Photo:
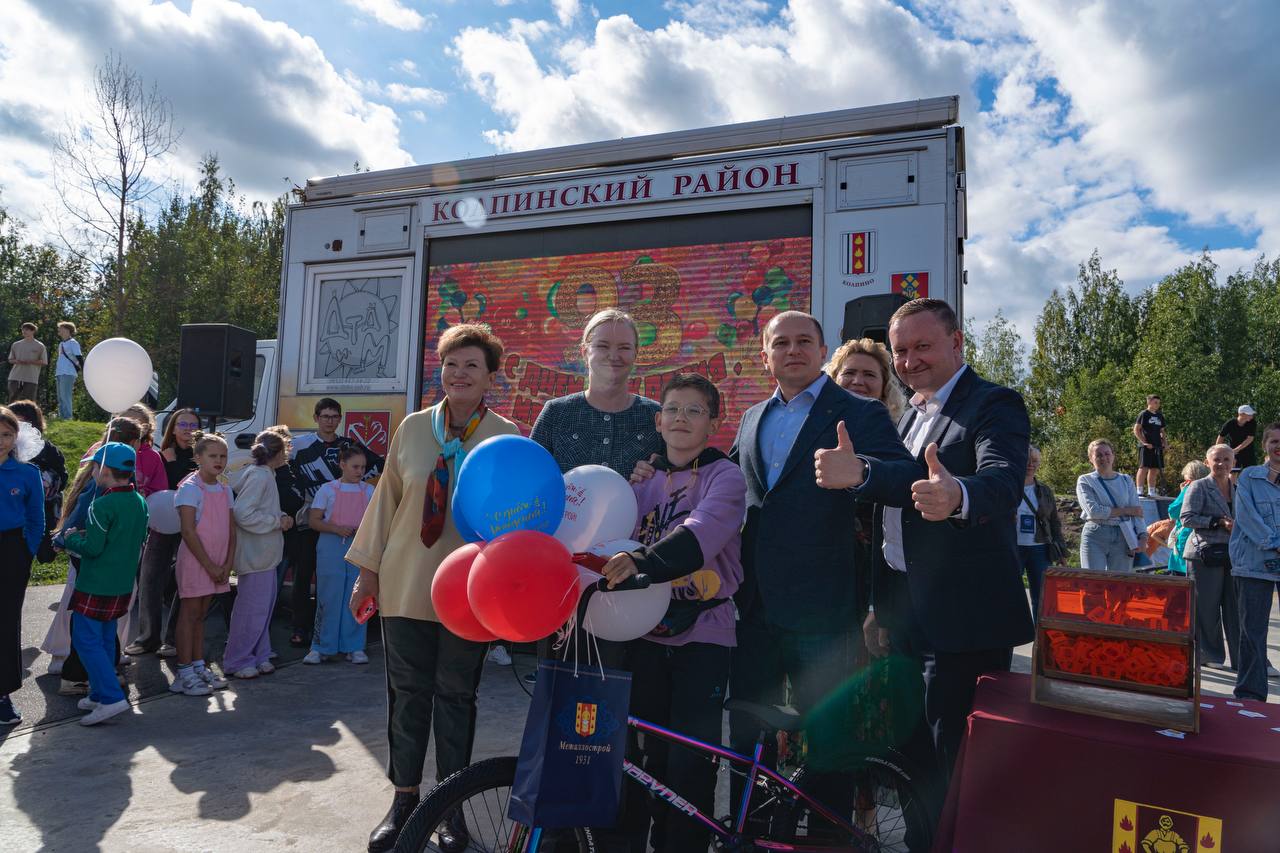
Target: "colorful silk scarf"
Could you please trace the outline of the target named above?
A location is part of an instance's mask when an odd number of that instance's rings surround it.
[[[449,476],[448,461],[455,458],[455,470],[460,470],[466,454],[464,444],[473,435],[486,413],[487,407],[482,401],[467,423],[460,437],[447,440],[448,400],[442,402],[432,418],[432,426],[435,437],[442,449],[428,483],[424,499],[422,522],[420,533],[423,544],[428,547],[433,546],[442,534],[449,497]]]

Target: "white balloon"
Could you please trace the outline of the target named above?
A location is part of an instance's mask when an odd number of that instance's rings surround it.
[[[654,583],[645,589],[621,591],[599,591],[592,595],[582,622],[583,629],[601,639],[620,642],[634,640],[647,634],[655,628],[666,613],[671,598],[671,586],[669,582]],[[580,591],[599,581],[603,575],[579,566]]]
[[[145,349],[135,342],[125,338],[111,338],[101,342],[92,348],[86,357],[83,369],[84,380],[86,389],[96,404],[108,413],[117,413],[138,402],[146,394],[152,379],[152,362]]]
[[[148,525],[151,530],[163,534],[176,534],[180,532],[180,519],[174,501],[177,492],[173,490],[165,490],[152,493],[146,500],[149,515]]]
[[[584,465],[565,472],[565,508],[561,523],[553,536],[575,553],[585,552],[592,543],[630,536],[636,525],[638,512],[634,491],[626,479],[611,469],[600,465]]]

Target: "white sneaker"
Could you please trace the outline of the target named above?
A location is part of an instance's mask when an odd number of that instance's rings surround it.
[[[191,676],[185,678],[178,676],[170,686],[170,692],[192,696],[208,696],[213,692],[211,687],[193,673]]]
[[[234,672],[233,677],[240,679],[250,679],[258,677],[259,673],[258,669],[256,667],[248,666]]]
[[[53,656],[48,668],[48,673],[52,675],[59,675],[62,673],[64,664],[66,659],[63,657]]]
[[[311,650],[302,658],[302,663],[310,665],[317,665],[322,663],[322,656],[317,650]]]
[[[366,653],[362,650],[358,650],[348,654],[348,660],[353,664],[361,665],[369,663],[369,659]]]
[[[257,672],[262,675],[272,674],[277,669],[269,660],[258,665]]]
[[[215,690],[225,689],[228,685],[228,681],[208,667],[196,671],[198,676],[205,684]]]
[[[486,658],[488,662],[501,666],[511,666],[513,662],[506,648],[501,645],[493,645],[489,651]]]
[[[1280,679],[1280,671],[1269,662],[1267,665],[1267,677],[1270,679]]]
[[[91,711],[98,707],[99,703],[86,697],[84,697],[77,702],[77,708],[83,711]]]
[[[95,725],[119,714],[129,710],[130,706],[126,698],[113,703],[99,705],[79,720],[80,725],[85,726]]]

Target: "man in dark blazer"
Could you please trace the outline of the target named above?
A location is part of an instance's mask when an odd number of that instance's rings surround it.
[[[874,655],[893,651],[920,657],[926,684],[925,716],[932,733],[943,783],[950,774],[973,702],[976,680],[981,673],[1010,669],[1013,647],[1031,641],[1033,628],[1018,561],[1015,518],[1021,496],[1029,444],[1029,421],[1019,393],[981,378],[963,362],[963,336],[952,308],[940,300],[918,299],[901,306],[891,319],[889,333],[897,374],[915,392],[897,427],[908,449],[927,468],[927,477],[911,485],[912,504],[904,509],[881,507],[884,541],[873,577],[872,610],[865,623],[866,642]],[[829,464],[850,465],[851,454],[843,453]],[[867,486],[876,484],[878,468],[871,462]],[[844,485],[847,477],[831,476],[832,486]]]
[[[774,395],[744,413],[731,455],[744,471],[747,487],[747,513],[742,542],[744,582],[736,596],[740,616],[731,679],[732,697],[770,704],[783,703],[784,679],[791,682],[796,709],[804,714],[852,673],[859,614],[855,576],[872,568],[856,564],[854,486],[867,499],[899,506],[910,502],[910,484],[923,476],[923,468],[906,450],[881,402],[857,397],[843,390],[821,371],[827,356],[819,323],[809,315],[789,310],[774,317],[763,332],[762,364],[778,384]],[[821,485],[823,455],[856,442],[858,451],[842,472],[850,488],[828,489]],[[812,791],[838,809],[851,810],[853,788],[841,776],[817,779]],[[740,752],[751,754],[760,724],[742,714],[730,714],[731,745]],[[864,487],[859,473],[870,465],[874,473]]]

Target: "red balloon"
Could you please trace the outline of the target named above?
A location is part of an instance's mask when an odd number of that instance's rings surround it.
[[[476,558],[480,555],[484,547],[483,543],[471,543],[462,546],[451,553],[442,561],[433,578],[431,586],[431,602],[437,616],[446,629],[463,639],[479,642],[488,642],[498,638],[482,625],[473,612],[467,596],[468,579],[473,570]]]
[[[578,602],[578,571],[567,548],[552,536],[538,531],[522,530],[501,535],[486,544],[482,553],[476,558],[467,583],[467,594],[473,612],[485,628],[503,639],[515,642],[533,642],[551,634],[569,619]]]

